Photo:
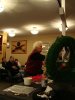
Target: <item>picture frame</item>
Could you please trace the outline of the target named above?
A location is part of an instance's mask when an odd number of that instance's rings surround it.
[[[0,35],[0,54],[2,54],[2,35]]]
[[[50,47],[50,43],[48,42],[43,42],[43,46],[42,53],[45,55],[47,55],[47,53]]]
[[[16,41],[12,41],[11,44],[11,53],[14,54],[26,54],[27,52],[27,40],[20,40]]]

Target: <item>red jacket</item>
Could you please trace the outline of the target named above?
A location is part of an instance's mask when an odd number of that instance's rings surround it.
[[[36,75],[41,73],[42,69],[42,60],[43,62],[45,58],[46,57],[38,52],[34,52],[36,53],[33,53],[29,56],[27,61],[26,64],[26,70],[25,70],[27,73]]]

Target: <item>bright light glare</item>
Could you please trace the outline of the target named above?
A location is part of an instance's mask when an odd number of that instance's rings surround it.
[[[31,31],[31,33],[35,35],[36,33],[37,35],[39,31],[38,31],[37,27],[33,27]]]
[[[58,27],[61,32],[62,32],[62,24]],[[68,29],[68,27],[66,27],[66,32]]]
[[[22,27],[25,28],[27,30],[31,31],[33,28],[34,27],[38,28],[36,29],[40,31],[41,31],[45,29],[45,27],[40,25],[27,25]]]
[[[3,5],[2,1],[0,1],[0,13],[4,11],[4,3]]]
[[[1,0],[2,3],[4,7],[4,11],[6,12],[10,12],[14,9],[16,9],[14,8],[18,5],[17,4],[18,1],[15,2],[14,0]]]
[[[16,35],[14,31],[12,29],[8,34],[10,37],[14,37]]]
[[[11,28],[10,29],[6,29],[3,31],[7,32],[10,37],[14,37],[16,34],[16,30]]]

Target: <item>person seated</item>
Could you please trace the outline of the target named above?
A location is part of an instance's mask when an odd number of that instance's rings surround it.
[[[8,62],[7,63],[7,69],[12,73],[10,74],[15,75],[19,73],[19,68],[15,62],[13,57],[11,55],[10,58]]]
[[[41,55],[42,49],[42,42],[40,41],[38,41],[33,44],[33,49],[27,60],[25,68],[25,75],[28,76],[34,76],[40,74],[44,73],[43,72],[42,67],[44,59],[45,61],[45,57],[42,53]]]
[[[15,62],[20,69],[21,67],[21,63],[17,60],[19,59],[15,59]]]
[[[6,70],[7,64],[7,62],[5,57],[3,57],[2,60],[2,68],[3,66]]]
[[[6,66],[7,68],[7,62],[5,57],[2,58],[2,59],[0,71],[0,77],[1,79],[5,79],[7,75]]]

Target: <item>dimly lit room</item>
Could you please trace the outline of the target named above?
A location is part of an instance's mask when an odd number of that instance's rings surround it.
[[[75,1],[73,0],[0,0],[0,99],[7,100],[59,100],[57,99],[64,100],[75,100],[75,20],[74,7]]]

